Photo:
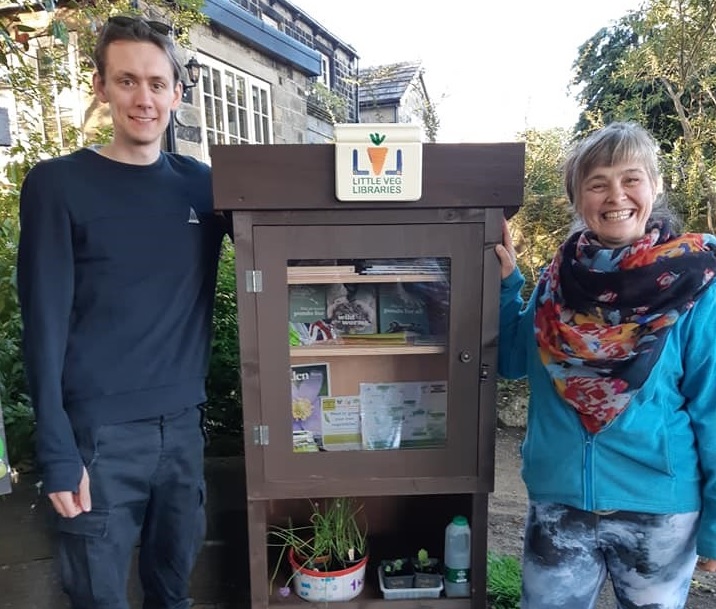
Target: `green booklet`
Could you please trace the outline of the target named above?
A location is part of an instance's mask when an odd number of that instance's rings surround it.
[[[428,335],[430,330],[427,304],[419,292],[410,285],[386,283],[379,286],[379,332],[384,333],[412,332],[419,335]]]
[[[312,323],[322,320],[326,318],[326,285],[289,285],[289,322],[298,323]]]

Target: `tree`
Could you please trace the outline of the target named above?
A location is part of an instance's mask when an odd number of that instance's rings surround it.
[[[609,28],[604,28],[580,47],[572,86],[583,86],[577,96],[585,107],[577,127],[581,135],[613,120],[637,120],[652,131],[664,152],[666,185],[675,208],[683,216],[687,228],[695,230],[706,228],[713,233],[716,204],[716,161],[713,141],[716,134],[716,98],[713,93],[716,75],[716,4],[709,0],[649,0],[637,11],[630,13]]]
[[[714,211],[716,207],[716,187],[714,183],[713,142],[716,135],[716,98],[713,92],[716,80],[716,4],[712,0],[653,0],[643,11],[643,19],[637,23],[635,28],[641,43],[627,56],[624,67],[624,77],[634,82],[648,82],[661,85],[670,101],[682,133],[682,140],[675,145],[671,157],[672,167],[671,182],[680,182],[691,198],[705,201],[705,221],[710,232],[714,231]],[[689,210],[692,218],[698,210]]]
[[[639,45],[639,37],[636,30],[642,17],[641,13],[631,12],[610,26],[601,28],[597,33],[579,47],[577,58],[573,64],[574,72],[571,87],[578,90],[576,97],[583,109],[575,129],[577,137],[583,137],[593,130],[616,120],[636,120],[651,130],[661,141],[670,142],[682,135],[671,111],[671,104],[663,87],[658,83],[635,80],[624,75],[624,65],[627,58]]]
[[[561,169],[570,142],[570,133],[563,129],[554,129],[543,131],[531,129],[519,135],[526,145],[524,201],[519,211],[511,221],[511,228],[515,242],[518,263],[527,281],[527,291],[535,284],[541,270],[551,259],[557,248],[568,235],[573,218],[563,187]]]
[[[530,129],[518,135],[526,145],[523,205],[509,223],[517,254],[517,263],[526,280],[523,295],[528,296],[532,291],[542,269],[549,263],[558,247],[568,236],[572,222],[573,215],[565,194],[562,178],[562,166],[570,144],[571,132],[556,128],[543,131]],[[499,379],[498,384],[498,405],[521,403],[526,408],[529,388],[525,380],[511,380]]]

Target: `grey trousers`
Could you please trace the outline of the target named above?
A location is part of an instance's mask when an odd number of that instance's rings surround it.
[[[663,515],[621,511],[605,514],[589,512],[559,504],[530,502],[526,525],[523,560],[522,609],[593,609],[608,575],[612,581],[618,609],[684,609],[696,560],[696,536],[699,519],[698,512]]]

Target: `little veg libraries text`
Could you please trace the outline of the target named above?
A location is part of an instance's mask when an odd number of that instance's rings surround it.
[[[384,166],[388,151],[387,147],[381,146],[386,136],[378,133],[370,133],[371,142],[376,146],[367,148],[367,152],[371,165],[373,174],[380,177],[374,177],[359,175],[355,175],[358,173],[367,173],[367,171],[359,172],[355,166],[352,182],[352,192],[355,194],[399,194],[402,190],[402,178],[400,174],[402,167],[400,151],[398,151],[398,168],[393,172],[388,172],[399,174],[380,176]]]

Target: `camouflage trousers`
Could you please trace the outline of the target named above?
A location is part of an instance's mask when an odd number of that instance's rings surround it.
[[[526,525],[523,560],[522,609],[593,609],[608,575],[611,580],[619,609],[684,609],[696,560],[696,536],[699,520],[698,512],[674,514],[652,514],[622,511],[597,513],[582,510],[559,504],[530,502]]]

